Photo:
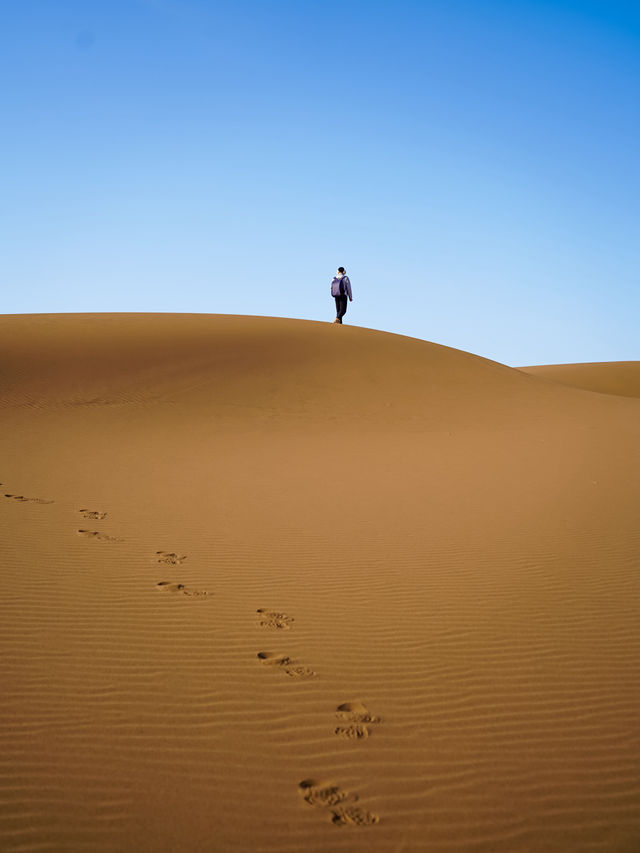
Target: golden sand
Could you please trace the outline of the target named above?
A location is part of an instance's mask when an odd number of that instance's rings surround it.
[[[593,363],[550,365],[526,367],[520,369],[532,375],[591,391],[629,397],[640,397],[640,362],[613,362],[609,363]]]
[[[470,851],[632,851],[640,849],[639,651],[640,366],[579,365],[519,370],[428,342],[359,328],[272,318],[188,315],[76,315],[0,317],[1,741],[0,849],[4,851],[263,851],[267,853]]]

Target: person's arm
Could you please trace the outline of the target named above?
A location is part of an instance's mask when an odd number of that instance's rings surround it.
[[[349,299],[349,301],[353,301],[352,291],[351,286],[350,280],[348,276],[345,276],[346,291]]]

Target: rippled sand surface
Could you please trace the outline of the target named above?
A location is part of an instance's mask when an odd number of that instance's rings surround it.
[[[638,365],[559,366],[522,371],[427,342],[354,327],[270,318],[191,315],[75,315],[3,316],[0,320],[0,743],[1,747],[0,848],[4,851],[263,851],[269,853],[472,851],[634,851],[640,848],[640,590],[640,410]]]

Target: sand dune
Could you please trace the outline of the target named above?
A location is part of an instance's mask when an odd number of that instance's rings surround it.
[[[0,850],[264,851],[268,853],[343,851],[633,851],[640,845],[639,598],[640,402],[619,388],[636,388],[633,365],[514,369],[436,344],[354,327],[270,318],[186,315],[76,315],[0,317],[0,485],[2,642]]]
[[[551,365],[524,367],[521,370],[532,375],[591,391],[628,397],[640,397],[640,362],[613,362],[609,363],[592,363]]]

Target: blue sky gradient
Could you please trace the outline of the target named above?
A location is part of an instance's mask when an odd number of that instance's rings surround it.
[[[348,267],[355,296],[346,319],[352,323],[425,338],[514,365],[580,361],[640,360],[638,317],[640,313],[640,3],[557,0],[341,0],[25,0],[0,4],[0,160],[2,167],[0,214],[0,312],[151,311],[261,314],[324,320],[333,317],[328,284],[337,265]]]

